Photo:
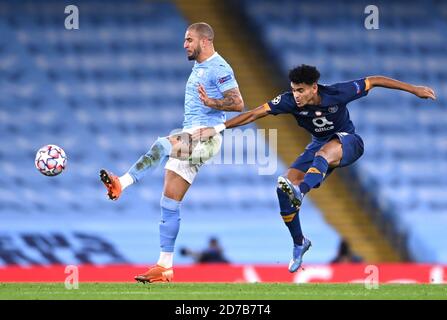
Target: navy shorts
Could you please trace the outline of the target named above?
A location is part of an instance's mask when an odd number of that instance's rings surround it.
[[[315,157],[315,153],[321,149],[321,147],[334,138],[338,138],[342,145],[342,158],[338,167],[344,167],[352,164],[363,155],[364,151],[364,146],[363,141],[359,135],[355,134],[350,134],[343,132],[334,134],[334,136],[327,140],[322,142],[317,141],[313,141],[307,145],[305,150],[292,164],[289,168],[294,168],[306,173],[311,166]],[[332,172],[335,168],[329,168],[326,174],[325,179]]]

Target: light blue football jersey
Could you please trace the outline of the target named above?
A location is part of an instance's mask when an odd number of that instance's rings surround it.
[[[209,58],[201,63],[195,62],[190,76],[187,82],[185,92],[185,112],[183,126],[186,129],[198,126],[214,126],[225,122],[226,118],[225,112],[208,107],[203,104],[199,97],[198,88],[199,84],[203,85],[207,93],[208,97],[216,99],[222,99],[225,91],[238,87],[233,71],[230,65],[216,52]]]

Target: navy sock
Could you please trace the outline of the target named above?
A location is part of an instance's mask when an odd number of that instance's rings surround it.
[[[280,208],[280,213],[293,239],[294,244],[302,245],[304,237],[302,231],[299,216],[299,211],[292,205],[288,196],[279,188],[277,188],[277,194],[279,202]]]
[[[311,166],[306,173],[304,177],[304,181],[299,185],[300,191],[304,194],[308,193],[310,190],[322,182],[327,172],[329,165],[325,158],[321,156],[316,156]]]

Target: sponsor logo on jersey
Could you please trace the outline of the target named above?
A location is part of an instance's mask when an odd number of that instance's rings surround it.
[[[299,115],[304,115],[304,116],[308,115],[309,112],[307,111],[303,111],[299,112]]]
[[[322,112],[320,111],[316,111],[315,114],[316,116],[320,117],[322,114]]]
[[[334,128],[333,122],[326,119],[328,118],[325,117],[320,117],[312,120],[313,124],[318,128],[315,128],[315,132],[320,132],[333,130]]]
[[[205,71],[204,69],[199,69],[197,72],[197,76],[200,77],[202,77],[204,75]]]
[[[330,131],[334,129],[335,127],[333,126],[331,126],[329,127],[316,128],[315,131],[315,132],[319,132]]]
[[[221,84],[222,84],[232,79],[232,75],[230,75],[232,74],[228,75],[224,77],[218,79],[218,83]]]
[[[276,105],[280,103],[281,99],[281,95],[279,95],[271,101],[273,105]]]

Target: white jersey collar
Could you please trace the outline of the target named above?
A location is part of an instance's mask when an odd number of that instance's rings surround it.
[[[200,63],[197,62],[197,64],[201,65],[202,64],[211,60],[220,55],[218,54],[217,50],[214,54],[202,62]]]

